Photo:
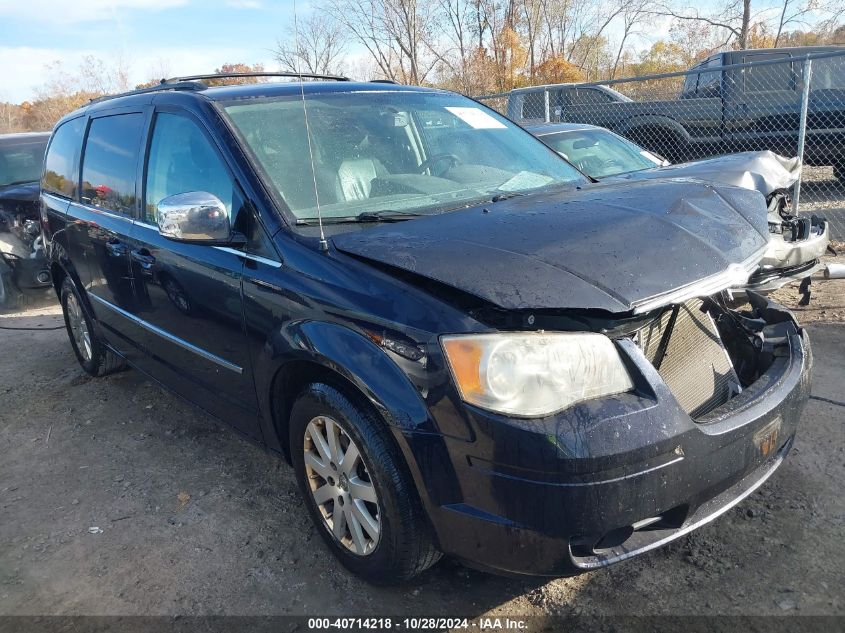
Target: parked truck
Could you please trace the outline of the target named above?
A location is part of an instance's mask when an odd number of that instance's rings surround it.
[[[805,163],[813,165],[833,165],[836,178],[845,179],[845,45],[733,51],[714,54],[677,79],[684,82],[673,98],[658,100],[633,100],[608,86],[566,84],[517,89],[508,94],[508,116],[519,123],[558,122],[585,123],[605,127],[673,161],[702,158],[718,154],[751,150],[769,150],[788,156],[796,155],[804,80],[804,62],[809,56],[813,63],[809,90]],[[640,88],[665,84],[665,80],[638,80]]]

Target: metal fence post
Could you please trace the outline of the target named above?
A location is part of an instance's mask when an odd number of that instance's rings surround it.
[[[812,61],[809,57],[805,59],[803,66],[803,77],[802,96],[799,127],[797,154],[799,159],[799,177],[796,183],[793,199],[793,214],[798,214],[800,195],[804,171],[804,154],[806,135],[808,106],[810,91],[810,85],[812,73]]]
[[[549,90],[545,88],[544,93],[545,120],[546,123],[550,122],[550,99]]]

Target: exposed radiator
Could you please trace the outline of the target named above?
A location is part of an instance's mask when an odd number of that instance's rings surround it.
[[[667,310],[660,318],[639,330],[635,339],[647,358],[655,367],[683,409],[693,418],[699,418],[727,401],[740,390],[738,378],[713,320],[709,314],[702,311],[703,300],[694,299],[671,310]]]

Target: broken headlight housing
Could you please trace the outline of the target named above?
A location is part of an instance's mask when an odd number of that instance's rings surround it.
[[[455,382],[462,398],[467,403],[492,411],[520,417],[538,417],[550,415],[581,401],[633,390],[633,382],[613,342],[605,335],[593,333],[571,333],[514,332],[471,335],[448,335],[440,338]]]

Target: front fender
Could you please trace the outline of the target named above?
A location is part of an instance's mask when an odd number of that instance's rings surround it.
[[[319,321],[300,321],[289,323],[271,333],[255,360],[256,385],[262,404],[262,410],[268,413],[279,410],[273,403],[275,397],[294,398],[296,393],[274,393],[279,387],[278,378],[288,367],[299,366],[303,363],[325,369],[327,381],[334,375],[353,385],[383,416],[390,425],[403,432],[423,432],[436,433],[437,429],[420,394],[400,367],[378,346],[361,333],[339,324]],[[279,429],[265,429],[265,437],[272,445],[278,434]]]

